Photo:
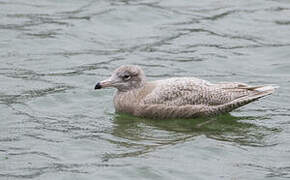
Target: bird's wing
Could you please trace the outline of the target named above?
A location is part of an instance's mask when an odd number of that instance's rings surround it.
[[[162,104],[170,106],[198,105],[219,105],[224,104],[239,98],[247,96],[251,94],[251,90],[249,90],[245,84],[233,83],[228,83],[212,84],[206,81],[194,78],[173,78],[168,80],[156,81],[156,88],[149,94],[144,98],[144,104]]]

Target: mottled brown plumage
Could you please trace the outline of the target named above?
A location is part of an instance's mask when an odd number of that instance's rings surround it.
[[[213,84],[207,81],[192,77],[176,78],[147,82],[143,71],[139,66],[127,65],[117,68],[110,78],[97,84],[95,89],[98,89],[108,87],[113,87],[118,88],[114,98],[114,105],[117,112],[122,112],[141,117],[158,118],[190,118],[194,117],[215,115],[232,111],[232,110],[249,103],[274,92],[274,87],[265,85],[259,86],[250,86],[243,83],[229,82],[225,82]]]

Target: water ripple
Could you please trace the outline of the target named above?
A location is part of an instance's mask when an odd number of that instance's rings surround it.
[[[58,86],[50,88],[40,89],[31,90],[25,91],[22,93],[18,95],[0,95],[0,102],[9,105],[16,103],[23,103],[21,102],[28,100],[26,99],[31,99],[44,96],[61,92],[64,92],[69,89],[71,89],[74,87],[63,85],[58,85]]]
[[[212,1],[194,1],[128,0],[40,1],[21,1],[1,0],[0,5],[0,62],[0,115],[0,179],[39,179],[44,178],[61,179],[97,177],[101,179],[158,179],[215,179],[219,177],[230,179],[249,179],[245,171],[250,172],[253,179],[274,178],[289,178],[289,104],[289,49],[290,43],[289,18],[290,4],[285,1]],[[225,115],[209,118],[182,120],[149,120],[115,113],[112,101],[113,90],[93,91],[95,81],[107,78],[115,68],[124,64],[134,64],[142,67],[150,80],[186,76],[196,76],[213,82],[222,81],[239,81],[251,84],[276,84],[281,87],[273,95]]]

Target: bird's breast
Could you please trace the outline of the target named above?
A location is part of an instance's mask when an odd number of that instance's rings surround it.
[[[144,98],[149,94],[150,94],[155,87],[154,83],[146,83],[143,87],[128,91],[125,92],[117,91],[114,97],[114,102],[115,110],[118,112],[122,112],[132,114],[134,114],[134,111],[139,107],[141,107],[144,102]]]
[[[115,94],[114,99],[114,104],[116,112],[119,112],[133,114],[134,110],[134,107],[138,104],[135,93],[130,91],[128,92],[119,92],[119,91]]]

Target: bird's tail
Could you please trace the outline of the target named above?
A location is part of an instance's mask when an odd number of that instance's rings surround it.
[[[261,86],[255,89],[256,91],[263,92],[268,94],[268,93],[272,94],[275,90],[275,89],[279,88],[279,86],[273,85],[264,85],[266,86]]]
[[[252,91],[251,95],[241,97],[234,100],[228,103],[222,105],[214,106],[215,110],[214,112],[222,113],[231,111],[237,108],[245,105],[249,103],[257,100],[268,95],[272,94],[275,90],[275,89],[279,88],[278,86],[270,85],[264,85],[264,86],[246,87],[242,87],[244,88]]]

